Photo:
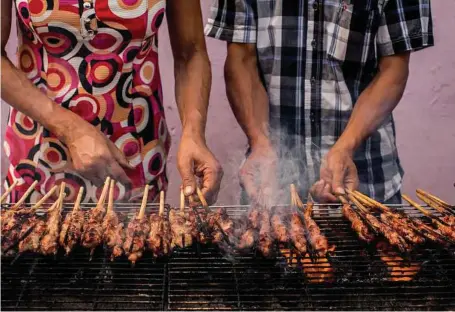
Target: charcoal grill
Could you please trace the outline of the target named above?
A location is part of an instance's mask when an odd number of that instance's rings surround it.
[[[302,259],[282,246],[283,254],[273,260],[264,259],[255,254],[224,256],[216,246],[196,246],[175,251],[169,259],[154,260],[148,252],[133,269],[125,257],[111,263],[103,248],[98,248],[91,262],[89,262],[89,251],[79,247],[68,257],[64,257],[62,251],[55,257],[45,257],[33,255],[23,255],[15,259],[2,259],[1,276],[1,309],[6,310],[332,310],[455,310],[455,257],[452,252],[429,246],[422,247],[409,259],[391,259],[386,263],[377,249],[362,245],[351,230],[348,222],[342,218],[340,206],[316,206],[314,218],[329,241],[338,247],[327,263],[312,263],[307,259]],[[232,217],[238,217],[248,210],[246,206],[225,207]],[[138,206],[130,204],[117,204],[117,211],[132,215]],[[419,212],[408,206],[397,207],[412,216],[420,216]],[[151,204],[147,209],[156,211],[157,206]],[[64,211],[71,210],[69,205]]]

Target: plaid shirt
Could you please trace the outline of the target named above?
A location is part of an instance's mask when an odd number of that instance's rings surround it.
[[[308,184],[304,189],[319,179],[320,160],[336,142],[346,126],[358,97],[373,79],[378,71],[378,61],[380,57],[421,49],[433,45],[432,21],[429,0],[213,0],[210,17],[205,29],[206,35],[229,42],[256,44],[260,70],[270,103],[270,119],[271,129],[286,135],[279,135],[281,143],[300,151],[298,176],[304,176]],[[389,199],[400,190],[403,174],[396,147],[394,122],[391,114],[377,130],[357,150],[354,157],[360,180],[360,190],[381,201]]]

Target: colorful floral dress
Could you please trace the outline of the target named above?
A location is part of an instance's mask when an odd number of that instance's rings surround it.
[[[116,200],[130,200],[141,196],[144,184],[152,185],[149,197],[153,200],[159,190],[167,188],[166,169],[166,159],[170,144],[170,138],[165,121],[162,99],[162,91],[158,63],[158,41],[157,32],[164,16],[165,0],[14,0],[17,13],[19,39],[18,66],[38,88],[57,103],[77,114],[103,132],[126,156],[135,169],[126,171],[133,184],[132,189],[127,190],[117,182],[116,189]],[[19,179],[19,185],[9,198],[9,202],[15,202],[35,179],[40,182],[28,200],[34,202],[55,185],[65,181],[67,185],[67,200],[74,200],[80,186],[85,186],[84,202],[95,201],[100,190],[72,170],[72,163],[66,146],[39,124],[15,109],[11,109],[7,127],[4,147],[10,163],[5,187]]]

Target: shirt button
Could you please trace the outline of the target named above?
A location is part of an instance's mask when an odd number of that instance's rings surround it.
[[[316,79],[313,75],[311,78],[311,82],[313,85],[316,81]]]
[[[313,39],[311,43],[312,47],[315,48],[316,47],[316,43],[317,43],[315,39]]]
[[[84,2],[83,7],[86,9],[91,9],[91,2]]]
[[[314,1],[313,4],[313,8],[316,12],[317,11],[319,7],[319,3],[316,1]]]

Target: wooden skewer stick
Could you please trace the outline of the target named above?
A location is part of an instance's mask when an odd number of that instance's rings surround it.
[[[296,185],[292,184],[290,186],[291,201],[291,205],[295,207],[297,207],[297,203],[295,195],[296,193],[295,186]]]
[[[344,196],[338,196],[339,201],[343,204],[349,204],[349,203]]]
[[[82,200],[82,198],[84,191],[84,187],[80,187],[76,200],[72,213],[74,214],[76,212],[80,209],[80,204]]]
[[[109,189],[108,204],[107,208],[107,212],[111,212],[113,210],[114,202],[114,198],[115,182],[116,184],[115,180],[111,179]]]
[[[365,208],[376,207],[376,206],[372,199],[365,195],[357,191],[354,191],[346,190],[347,193],[350,194],[358,200]]]
[[[0,198],[0,204],[3,203],[3,202],[6,198],[14,189],[18,183],[17,179],[16,181],[14,181],[12,185],[8,187],[8,189],[4,192]]]
[[[452,210],[440,205],[436,202],[432,201],[430,198],[426,197],[420,193],[416,193],[417,197],[424,202],[429,206],[434,209],[440,213],[447,215],[455,215],[455,214]]]
[[[144,220],[143,219],[145,215],[145,211],[147,203],[150,186],[148,185],[146,185],[144,189],[144,195],[143,193],[142,203],[138,215],[137,219],[142,220]]]
[[[353,195],[349,193],[347,195],[351,202],[353,202],[362,213],[367,214],[369,213],[368,209]]]
[[[185,205],[185,195],[183,191],[183,189],[181,189],[180,194],[180,213],[182,217],[184,215]],[[191,200],[191,197],[190,198]]]
[[[163,191],[161,191],[160,194],[159,212],[159,216],[163,216],[164,212],[165,200],[165,192]]]
[[[38,183],[38,181],[34,181],[30,186],[19,200],[12,208],[12,209],[16,209],[22,205],[25,201],[28,196],[34,191],[34,189]]]
[[[200,188],[198,186],[197,188],[197,192],[199,199],[200,200],[203,207],[208,207],[208,204]]]
[[[454,206],[449,204],[443,200],[438,197],[427,192],[421,189],[417,189],[415,193],[419,193],[433,201],[442,206],[445,208],[454,208]]]
[[[391,209],[383,204],[377,201],[358,191],[354,191],[353,194],[358,198],[360,198],[369,203],[372,207],[376,207],[384,211],[388,211],[387,212],[391,211]],[[348,192],[352,192],[348,190]]]
[[[403,194],[402,197],[402,198],[415,208],[421,212],[432,220],[438,224],[445,226],[448,226],[437,217],[417,203],[407,196],[408,195]]]
[[[32,206],[31,211],[36,210],[40,208],[55,192],[58,188],[58,186],[56,185],[54,185],[39,201]]]
[[[100,209],[104,206],[106,198],[110,183],[110,177],[107,177],[104,184],[101,195],[100,196],[98,202],[96,206],[96,209]]]

